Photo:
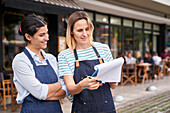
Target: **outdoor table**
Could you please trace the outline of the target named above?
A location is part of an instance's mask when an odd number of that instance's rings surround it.
[[[148,67],[153,65],[149,63],[139,63],[141,64],[137,64],[136,63],[137,67],[142,67],[144,69],[144,73],[142,81],[142,85],[144,83],[145,79],[148,81],[148,77],[147,68]]]

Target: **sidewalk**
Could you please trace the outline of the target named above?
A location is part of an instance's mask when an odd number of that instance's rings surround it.
[[[140,83],[137,84],[137,86],[131,84],[127,84],[123,86],[119,85],[115,90],[112,90],[112,94],[113,96],[115,95],[119,95],[123,96],[124,100],[125,101],[119,102],[115,102],[115,105],[117,110],[127,106],[130,105],[132,105],[141,101],[141,100],[145,100],[149,98],[151,98],[155,96],[160,94],[160,95],[165,92],[170,91],[170,76],[165,76],[163,79],[155,80],[149,82],[145,82],[143,85]],[[63,113],[71,113],[71,103],[67,100],[69,99],[65,99],[65,103],[63,105],[62,103]],[[153,92],[150,92],[146,91],[146,87],[153,85],[157,87],[157,91]]]
[[[131,84],[127,84],[123,86],[119,85],[115,90],[112,90],[112,95],[119,95],[123,96],[124,100],[125,101],[119,102],[115,102],[115,105],[118,112],[119,110],[120,109],[125,108],[129,106],[136,105],[134,104],[138,103],[148,100],[146,99],[150,99],[156,96],[161,95],[169,91],[170,93],[170,76],[166,76],[162,79],[158,80],[154,80],[143,84],[143,85],[140,83],[137,84],[137,86],[135,86]],[[71,101],[70,103],[66,97],[64,100],[65,101],[64,104],[61,105],[63,110],[63,113],[71,113]],[[153,85],[157,87],[157,91],[153,92],[150,92],[146,91],[146,87]],[[3,110],[3,106],[0,106],[0,113],[11,113],[10,110],[10,105],[8,105],[7,108],[8,108],[7,111],[5,111]],[[19,109],[15,112],[13,113],[19,113]]]

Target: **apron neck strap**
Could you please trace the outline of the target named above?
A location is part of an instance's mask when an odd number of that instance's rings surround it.
[[[33,65],[33,67],[36,67],[36,65],[32,57],[26,48],[24,48],[24,52],[29,59]],[[49,63],[48,59],[46,60],[48,65],[49,65]]]
[[[101,58],[101,57],[97,50],[93,45],[92,48],[93,48],[95,52],[97,57],[100,58]]]
[[[97,50],[93,45],[92,47],[95,52],[97,57],[100,58],[101,58],[101,57]],[[78,60],[78,57],[76,49],[74,49],[74,52],[75,60]]]
[[[33,59],[30,54],[26,48],[24,48],[24,52],[25,54],[29,59],[33,65],[34,68],[36,65]]]

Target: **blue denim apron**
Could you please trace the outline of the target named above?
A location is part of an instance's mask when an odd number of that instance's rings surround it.
[[[60,102],[58,100],[50,101],[43,100],[39,100],[30,94],[24,99],[24,101],[22,105],[21,113],[62,113]],[[49,84],[56,83],[58,80],[57,76],[55,72],[51,66],[48,60],[47,61],[47,65],[43,65],[37,66],[36,65],[33,59],[27,49],[25,47],[24,52],[29,59],[33,65],[33,66],[35,73],[36,78],[42,83],[45,84]]]
[[[72,113],[116,113],[116,112],[112,96],[110,89],[110,87],[108,83],[102,84],[97,90],[93,90],[85,89],[81,92],[78,94],[74,95],[73,103],[72,108]],[[76,60],[74,74],[74,80],[76,84],[80,82],[80,81],[88,76],[85,75],[91,76],[94,72],[94,66],[103,62],[103,58],[102,60],[101,58],[95,47],[92,46],[98,58],[99,59],[94,60],[90,60],[78,61],[78,56],[76,50],[74,50],[74,55]]]

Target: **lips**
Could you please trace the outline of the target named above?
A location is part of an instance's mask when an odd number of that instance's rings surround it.
[[[81,38],[81,40],[86,41],[87,39],[87,37],[83,37],[85,38]]]
[[[45,42],[40,42],[42,43],[46,45],[47,45],[47,41]]]

